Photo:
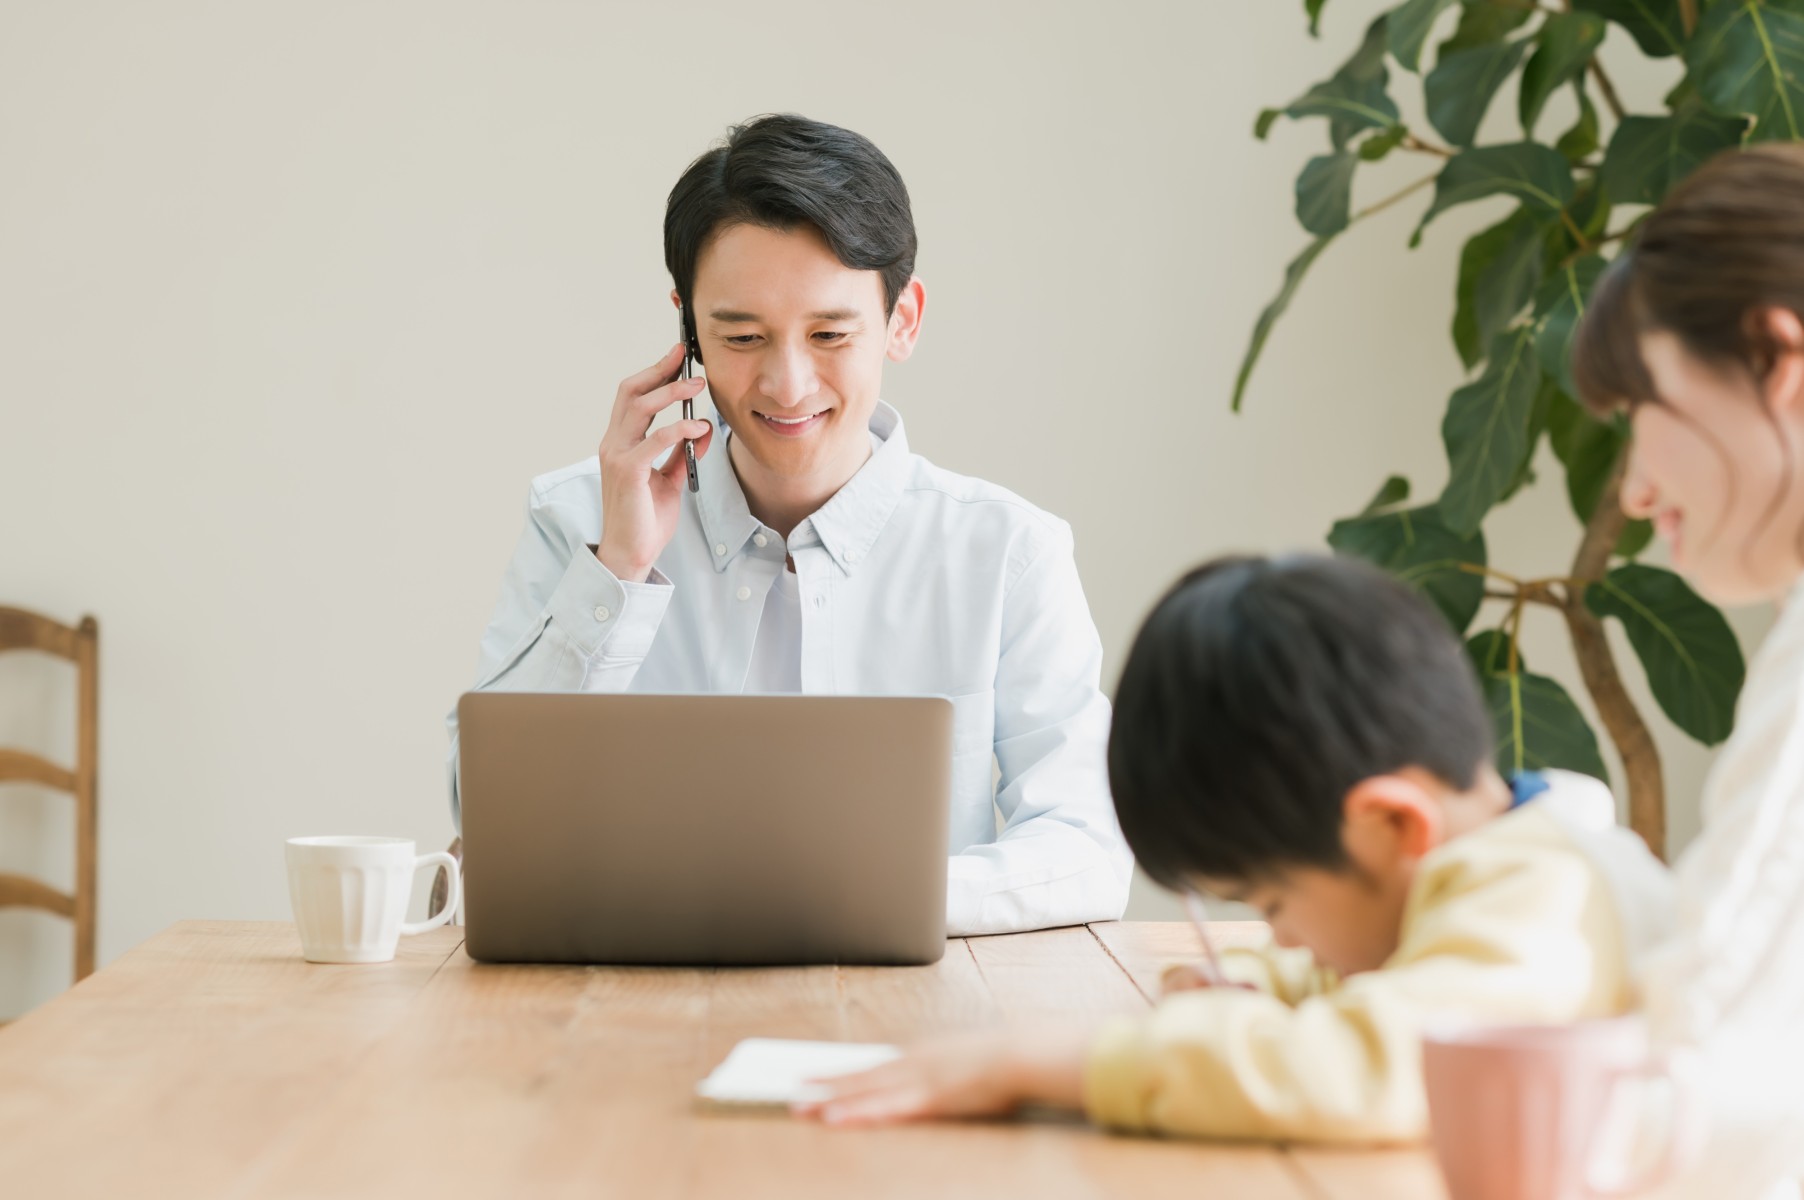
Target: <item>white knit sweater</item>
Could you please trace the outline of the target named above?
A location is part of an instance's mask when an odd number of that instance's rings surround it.
[[[1717,1199],[1798,1194],[1795,1190],[1771,1191],[1776,1182],[1804,1172],[1804,584],[1793,592],[1752,666],[1739,703],[1736,729],[1708,778],[1702,802],[1703,831],[1678,862],[1677,934],[1649,962],[1645,984],[1647,1008],[1656,1044],[1692,1048],[1703,1062],[1703,1091],[1712,1129],[1703,1161],[1669,1194]]]

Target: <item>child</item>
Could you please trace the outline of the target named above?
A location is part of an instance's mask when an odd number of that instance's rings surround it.
[[[1492,769],[1490,724],[1461,644],[1424,599],[1380,571],[1350,560],[1295,558],[1220,560],[1189,575],[1157,606],[1138,637],[1121,681],[1108,759],[1117,812],[1140,865],[1161,884],[1249,902],[1270,921],[1275,949],[1224,955],[1232,979],[1254,985],[1170,994],[1152,1013],[1087,1030],[1006,1032],[929,1046],[883,1068],[831,1082],[832,1095],[805,1113],[843,1124],[1006,1113],[1025,1103],[1079,1108],[1111,1128],[1216,1137],[1360,1142],[1418,1139],[1427,1128],[1418,1039],[1425,1021],[1440,1015],[1506,1022],[1554,1022],[1624,1013],[1636,999],[1632,965],[1638,951],[1664,931],[1670,881],[1636,837],[1613,826],[1614,802],[1597,781],[1556,771],[1506,782]]]
[[[1673,564],[1703,596],[1721,604],[1784,603],[1783,611],[1752,664],[1738,706],[1736,729],[1714,766],[1702,797],[1703,831],[1678,864],[1677,937],[1649,963],[1648,1012],[1657,1046],[1692,1049],[1703,1062],[1715,1131],[1706,1154],[1679,1192],[1717,1197],[1751,1195],[1804,1166],[1804,816],[1804,478],[1804,146],[1776,143],[1723,154],[1687,179],[1642,225],[1631,246],[1599,282],[1575,341],[1573,371],[1584,400],[1601,416],[1626,411],[1634,428],[1630,460],[1621,487],[1621,506],[1631,516],[1651,518],[1670,549]]]

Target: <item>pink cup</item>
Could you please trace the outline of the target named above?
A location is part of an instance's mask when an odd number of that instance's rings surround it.
[[[1699,1105],[1681,1059],[1650,1059],[1644,1025],[1632,1017],[1542,1026],[1447,1027],[1429,1032],[1424,1040],[1424,1070],[1434,1148],[1453,1200],[1591,1200],[1595,1197],[1632,1196],[1661,1185],[1690,1162],[1701,1142]],[[1664,1138],[1649,1141],[1644,1118],[1663,1113]],[[1635,1150],[1658,1145],[1657,1161],[1637,1167]]]

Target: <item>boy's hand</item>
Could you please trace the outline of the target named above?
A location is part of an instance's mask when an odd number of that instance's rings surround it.
[[[1253,985],[1243,982],[1217,982],[1212,979],[1206,966],[1201,963],[1177,963],[1169,966],[1162,972],[1160,980],[1161,995],[1168,996],[1188,991],[1212,988],[1229,988],[1253,991],[1259,990]]]
[[[795,1115],[834,1125],[869,1126],[915,1120],[1004,1116],[1029,1103],[1075,1110],[1082,1109],[1084,1065],[1093,1029],[1067,1026],[970,1033],[922,1044],[891,1063],[857,1074],[819,1081],[830,1090],[826,1099],[794,1106]]]
[[[1183,992],[1205,989],[1213,986],[1211,980],[1203,968],[1196,964],[1186,963],[1177,963],[1169,966],[1161,973],[1160,988],[1162,994],[1167,996]]]

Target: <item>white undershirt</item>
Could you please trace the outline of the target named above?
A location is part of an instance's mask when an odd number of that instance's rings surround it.
[[[785,694],[801,692],[802,619],[798,579],[793,572],[785,568],[780,570],[767,595],[756,637],[744,688],[747,694]]]
[[[801,692],[802,622],[798,577],[785,566],[767,594],[743,691],[747,694],[792,694]],[[870,439],[873,454],[883,446],[883,440],[873,432]],[[763,532],[774,541],[777,535],[767,528]]]

